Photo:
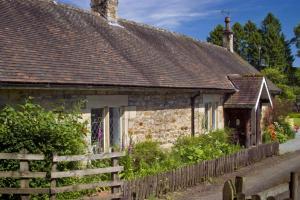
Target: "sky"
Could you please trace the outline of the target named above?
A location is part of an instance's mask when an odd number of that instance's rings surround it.
[[[232,24],[236,22],[243,24],[249,20],[253,21],[260,26],[261,22],[268,13],[271,12],[280,19],[283,31],[287,38],[291,39],[294,35],[293,30],[296,25],[300,23],[300,0],[119,0],[119,16],[126,19],[148,24],[166,29],[193,37],[200,40],[205,41],[211,30],[218,24],[224,24],[224,16],[229,12],[232,20]],[[90,5],[90,0],[56,0],[59,2],[70,4],[85,9],[89,9]],[[300,67],[300,58],[296,58],[293,66]],[[293,45],[293,53],[296,54],[296,49]]]

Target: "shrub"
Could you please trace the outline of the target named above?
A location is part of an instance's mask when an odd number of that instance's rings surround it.
[[[184,137],[179,139],[173,147],[173,151],[177,153],[180,157],[181,161],[184,163],[193,163],[205,160],[209,160],[233,153],[241,149],[239,146],[230,143],[229,131],[218,130],[210,133],[206,135],[202,135],[193,138],[189,137]]]
[[[151,175],[171,170],[189,164],[205,160],[209,160],[233,153],[241,149],[239,146],[233,145],[229,142],[229,131],[218,130],[210,133],[206,135],[202,135],[197,137],[181,137],[169,151],[161,150],[159,143],[149,140],[135,145],[128,153],[125,157],[121,159],[121,163],[125,166],[125,170],[122,174],[123,178],[129,179]]]
[[[268,143],[273,141],[277,141],[280,143],[285,143],[287,140],[295,138],[295,133],[291,128],[289,124],[283,121],[279,121],[281,122],[275,122],[272,124],[271,124],[264,130],[263,135],[263,141],[264,143]]]
[[[66,112],[59,108],[59,112],[51,111],[46,110],[40,106],[27,101],[24,105],[18,105],[14,107],[8,106],[0,111],[0,152],[18,152],[22,149],[27,149],[31,153],[43,153],[46,157],[46,161],[35,161],[30,163],[30,171],[39,171],[50,172],[51,168],[51,157],[53,152],[63,155],[83,154],[87,148],[84,140],[86,131],[85,123],[81,123],[81,117],[78,112],[74,111]],[[18,170],[19,166],[18,161],[12,161],[2,160],[0,163],[0,170],[7,171]],[[0,179],[0,187],[5,187],[9,186],[14,187],[18,187],[18,182],[11,179]],[[30,182],[30,186],[38,187],[49,186],[49,180],[41,180],[37,179]],[[58,166],[62,170],[66,168],[75,169],[79,167],[78,163],[68,163]],[[74,179],[59,180],[59,184],[63,184],[74,181]],[[2,198],[7,199],[18,199],[14,196],[4,196],[3,194]],[[39,199],[45,199],[45,196],[40,196]],[[38,197],[34,197],[36,200]]]

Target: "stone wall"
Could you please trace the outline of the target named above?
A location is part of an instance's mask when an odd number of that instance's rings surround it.
[[[191,107],[190,96],[186,95],[155,95],[151,96],[137,95],[129,96],[129,106],[134,107],[136,111],[135,117],[129,117],[129,128],[128,132],[134,141],[140,141],[144,140],[148,137],[160,142],[163,144],[168,143],[173,143],[178,137],[191,134]]]
[[[135,110],[134,117],[129,117],[129,125],[128,134],[132,137],[133,141],[140,141],[144,140],[148,137],[160,142],[162,144],[171,144],[175,142],[178,137],[191,135],[191,94],[170,94],[166,95],[133,95],[129,96],[129,105],[131,110]],[[205,103],[214,102],[219,102],[219,106],[217,110],[218,114],[218,128],[224,128],[224,123],[222,95],[208,95],[202,94],[196,98],[195,105],[195,133],[196,135],[205,133],[204,125],[205,113]]]
[[[82,109],[83,119],[88,121],[88,128],[90,128],[91,108],[99,108],[107,106],[124,107],[124,126],[122,132],[125,142],[127,146],[131,138],[134,143],[144,140],[148,138],[158,141],[162,144],[171,144],[175,142],[178,137],[183,136],[191,135],[191,93],[173,94],[152,94],[144,93],[124,95],[118,95],[118,93],[97,92],[59,91],[21,91],[14,90],[10,91],[0,91],[0,105],[21,103],[29,96],[33,97],[34,101],[49,109],[63,105],[67,108],[69,108],[81,101],[86,103]],[[195,130],[196,134],[202,134],[206,132],[204,129],[205,108],[204,104],[207,102],[219,102],[218,113],[218,128],[223,128],[224,124],[222,95],[208,95],[202,94],[195,100]]]

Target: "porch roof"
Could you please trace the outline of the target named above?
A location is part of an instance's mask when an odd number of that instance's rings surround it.
[[[265,100],[271,103],[272,106],[272,101],[270,95],[268,84],[266,80],[263,76],[250,76],[232,75],[228,76],[228,77],[236,89],[236,92],[228,97],[228,98],[225,102],[224,107],[227,108],[253,108],[258,106],[259,99],[260,100]]]

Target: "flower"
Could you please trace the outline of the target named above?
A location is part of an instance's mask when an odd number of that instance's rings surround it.
[[[276,136],[275,125],[271,124],[268,126],[268,132],[271,136],[272,140],[274,141],[278,138]]]

